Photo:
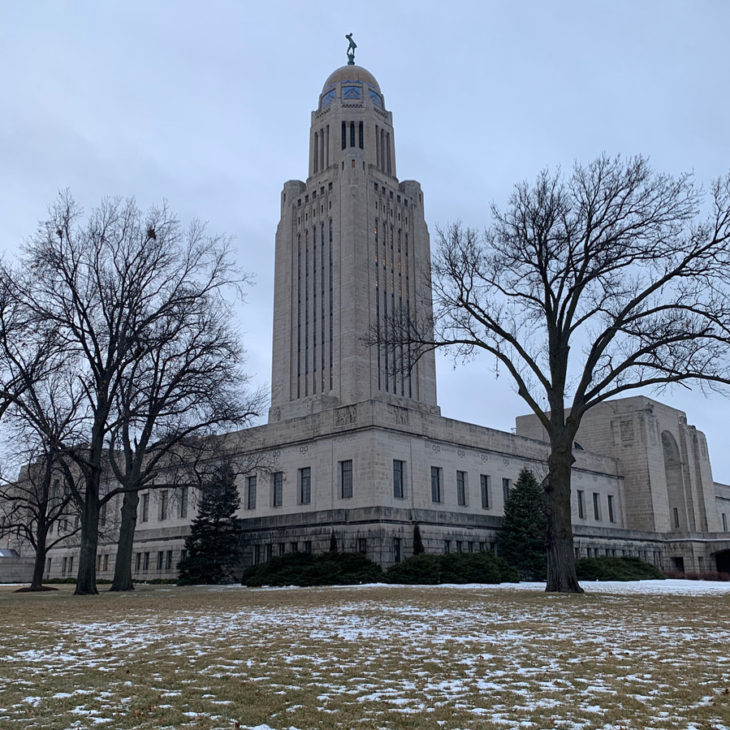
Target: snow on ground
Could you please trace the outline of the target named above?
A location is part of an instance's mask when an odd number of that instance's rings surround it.
[[[0,727],[46,727],[30,720],[51,716],[65,700],[69,706],[57,727],[112,726],[140,706],[138,698],[149,687],[154,688],[160,724],[149,721],[144,727],[175,727],[163,714],[177,707],[187,727],[228,728],[237,717],[243,729],[282,730],[289,728],[352,726],[353,717],[365,719],[371,727],[397,727],[418,717],[417,727],[594,728],[707,728],[730,730],[730,664],[729,583],[669,580],[583,584],[589,595],[582,599],[544,593],[544,584],[399,587],[384,584],[354,587],[253,590],[238,587],[193,589],[218,601],[190,610],[173,590],[170,611],[133,610],[134,597],[119,597],[129,608],[122,617],[57,621],[52,615],[40,626],[22,626],[27,638],[24,646],[2,647],[7,637],[0,636]],[[247,712],[260,696],[274,703],[266,722],[245,723]],[[58,691],[52,680],[79,676],[73,690]],[[24,689],[15,702],[4,703],[5,690],[14,682]],[[142,666],[150,675],[121,674],[128,666]],[[698,597],[689,610],[685,596]]]

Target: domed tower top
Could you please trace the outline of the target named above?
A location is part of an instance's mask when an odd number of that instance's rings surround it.
[[[396,178],[394,137],[391,113],[386,110],[384,97],[376,78],[366,68],[354,64],[354,41],[348,36],[351,45],[348,54],[348,64],[338,68],[329,75],[322,88],[317,109],[312,114],[312,123],[310,137],[310,154],[309,177],[321,174],[334,166],[353,165],[353,160],[360,160],[388,177]]]

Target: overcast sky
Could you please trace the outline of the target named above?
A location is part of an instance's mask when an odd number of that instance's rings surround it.
[[[417,179],[423,186],[429,229],[458,220],[479,229],[487,220],[489,202],[503,203],[515,182],[533,179],[541,168],[590,161],[602,152],[647,155],[656,169],[671,173],[692,172],[704,186],[730,169],[730,106],[727,37],[730,26],[730,3],[725,0],[654,0],[462,2],[341,2],[146,1],[0,2],[0,249],[10,259],[35,229],[59,190],[68,188],[87,211],[105,196],[134,196],[142,208],[166,199],[179,218],[207,220],[211,231],[230,234],[237,260],[257,278],[239,322],[254,382],[268,385],[270,374],[274,238],[283,181],[307,177],[309,117],[328,73],[346,62],[344,33],[353,33],[358,46],[356,62],[376,75],[394,119],[399,179]],[[438,363],[439,402],[444,415],[507,430],[525,409],[504,372],[496,379],[493,360],[478,360],[463,368],[442,357]],[[730,450],[726,439],[730,400],[673,390],[660,399],[687,412],[688,421],[707,433],[716,480],[730,482]]]

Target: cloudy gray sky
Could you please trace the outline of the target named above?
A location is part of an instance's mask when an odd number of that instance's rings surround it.
[[[376,75],[394,118],[399,178],[418,179],[424,188],[427,220],[431,230],[457,220],[478,228],[486,221],[489,202],[503,203],[515,181],[533,178],[541,168],[589,161],[602,152],[648,155],[655,169],[672,173],[690,171],[705,185],[730,170],[730,105],[727,44],[730,4],[724,0],[463,1],[275,2],[150,0],[25,2],[0,0],[0,63],[3,97],[0,106],[0,248],[10,259],[33,231],[59,190],[68,188],[88,211],[105,196],[135,196],[142,208],[166,199],[181,219],[201,218],[216,232],[230,233],[238,262],[257,277],[240,317],[250,370],[257,384],[269,383],[274,239],[282,182],[307,175],[309,117],[327,75],[345,62],[345,33],[352,32],[358,44],[356,61]],[[441,357],[438,366],[439,401],[444,415],[507,430],[525,409],[504,373],[496,379],[493,362],[480,359],[462,368]],[[660,397],[687,412],[689,422],[707,432],[716,479],[730,482],[730,451],[727,447],[728,399],[674,390]]]

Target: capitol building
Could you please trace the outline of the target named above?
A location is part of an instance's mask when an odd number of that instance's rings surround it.
[[[423,192],[418,181],[398,178],[393,116],[375,76],[353,62],[335,70],[326,78],[311,116],[307,179],[284,182],[276,235],[271,402],[267,424],[226,435],[226,448],[257,466],[238,478],[246,565],[293,551],[325,551],[334,532],[340,550],[357,551],[386,567],[412,555],[414,528],[418,524],[426,552],[493,551],[507,494],[523,467],[543,477],[549,448],[536,416],[518,416],[514,434],[446,418],[440,414],[433,352],[411,364],[406,347],[367,344],[395,316],[424,319],[432,304],[429,283],[430,247]],[[602,403],[585,414],[575,445],[572,484],[572,511],[576,556],[633,555],[670,571],[730,571],[730,486],[714,483],[705,436],[677,410],[642,395]],[[158,489],[141,493],[133,562],[134,579],[174,578],[195,509],[194,495],[181,488]],[[78,546],[70,543],[49,553],[46,577],[75,576]],[[112,530],[99,544],[98,578],[112,577],[116,538]]]

